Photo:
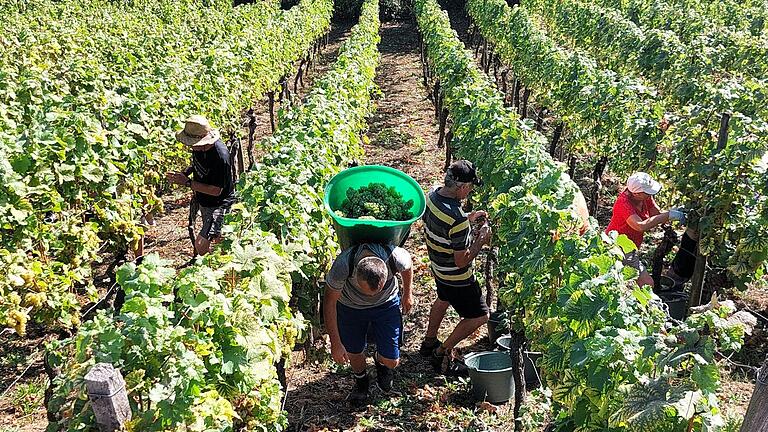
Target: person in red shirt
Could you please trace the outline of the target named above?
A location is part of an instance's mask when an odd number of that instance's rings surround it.
[[[681,210],[675,209],[662,212],[652,197],[661,190],[661,184],[654,180],[649,174],[642,172],[637,172],[628,177],[626,189],[618,197],[614,205],[611,220],[605,231],[607,233],[613,231],[625,235],[634,242],[638,249],[642,244],[645,232],[659,225],[672,221],[678,221],[685,222],[685,215]],[[624,263],[638,270],[640,275],[637,281],[639,286],[654,285],[653,279],[641,262],[637,250],[626,254]]]

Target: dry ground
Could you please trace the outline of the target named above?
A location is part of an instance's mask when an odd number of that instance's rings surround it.
[[[405,247],[412,254],[415,269],[414,284],[415,306],[404,322],[405,346],[402,351],[402,364],[397,370],[395,386],[402,395],[388,398],[374,392],[371,406],[354,406],[345,401],[352,384],[349,369],[334,366],[327,356],[319,355],[308,359],[301,353],[296,353],[293,367],[288,371],[289,389],[286,406],[291,431],[329,431],[500,430],[509,430],[508,406],[503,406],[495,416],[476,406],[471,397],[467,380],[450,382],[433,374],[430,364],[417,353],[426,328],[430,306],[436,297],[433,280],[428,270],[428,260],[422,234],[422,223],[417,222]],[[380,51],[382,56],[375,81],[383,93],[367,133],[371,144],[366,146],[366,164],[383,164],[402,170],[417,180],[425,191],[433,185],[442,181],[443,149],[437,148],[437,125],[432,104],[422,84],[418,39],[414,21],[382,23]],[[459,346],[460,352],[484,350],[490,348],[484,327]],[[444,340],[459,318],[451,309],[438,337]]]

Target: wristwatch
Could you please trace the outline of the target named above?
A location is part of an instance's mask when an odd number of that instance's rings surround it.
[[[188,179],[185,183],[186,188],[187,187],[191,187],[192,183],[192,179]]]

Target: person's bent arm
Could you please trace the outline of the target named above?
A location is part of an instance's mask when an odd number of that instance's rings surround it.
[[[663,212],[659,214],[648,218],[644,220],[640,218],[637,214],[633,214],[627,218],[627,224],[633,229],[637,231],[644,232],[669,221],[669,212]]]
[[[454,259],[457,267],[464,267],[468,265],[477,257],[481,250],[483,245],[487,243],[490,239],[490,228],[487,224],[482,226],[478,235],[468,249],[454,252]]]
[[[222,187],[207,184],[192,180],[189,187],[194,191],[213,196],[220,196],[223,190]],[[184,185],[190,180],[187,174],[176,172],[171,172],[166,175],[168,181],[173,184]]]
[[[404,314],[409,313],[413,305],[412,286],[413,273],[413,269],[414,268],[410,267],[400,273],[402,279],[403,285],[402,308]]]
[[[658,205],[653,197],[650,197],[649,202],[650,203],[649,208],[649,214],[650,216],[654,216],[658,215],[662,213]]]
[[[194,191],[213,196],[220,196],[224,188],[221,187],[210,185],[196,181],[192,181],[190,187]]]
[[[337,315],[336,307],[338,300],[341,296],[341,291],[326,287],[324,295],[323,305],[324,313],[325,327],[330,339],[331,345],[331,353],[334,360],[340,364],[345,364],[348,360],[347,353],[341,341],[338,330]]]

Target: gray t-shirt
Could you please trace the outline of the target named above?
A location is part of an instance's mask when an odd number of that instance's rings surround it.
[[[355,246],[345,250],[337,257],[326,277],[326,282],[330,288],[342,292],[339,302],[344,305],[356,309],[365,309],[375,307],[397,298],[399,285],[397,280],[390,267],[389,252],[393,247],[377,244],[364,244],[357,248],[357,252],[351,262],[353,267],[361,259],[366,251],[370,251],[387,263],[388,275],[384,288],[377,294],[370,296],[361,292],[357,283],[352,276],[354,267],[350,268],[350,254],[355,250]],[[412,265],[410,254],[404,248],[396,247],[392,251],[393,263],[397,273],[410,269]]]

